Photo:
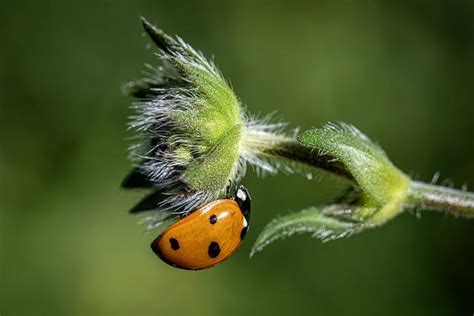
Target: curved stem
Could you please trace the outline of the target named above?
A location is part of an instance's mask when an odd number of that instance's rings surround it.
[[[295,162],[300,163],[323,170],[343,177],[349,180],[353,180],[353,177],[341,161],[327,155],[322,155],[310,148],[302,145],[296,140],[292,138],[285,138],[274,147],[263,150],[264,153],[275,156],[287,159]]]
[[[423,182],[412,181],[411,185],[405,205],[410,208],[418,208],[426,210],[433,210],[452,214],[456,216],[474,217],[474,193],[435,185],[422,183]]]
[[[340,176],[349,180],[354,180],[351,174],[347,169],[342,162],[328,155],[321,155],[318,151],[300,144],[295,138],[255,129],[246,129],[245,134],[243,138],[246,148],[250,148],[255,152],[261,155],[272,157],[281,158],[296,163],[319,169]]]

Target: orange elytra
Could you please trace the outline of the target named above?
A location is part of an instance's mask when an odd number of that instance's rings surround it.
[[[177,268],[192,270],[199,270],[211,267],[229,258],[239,247],[248,229],[248,223],[250,216],[250,196],[245,187],[241,186],[236,190],[234,198],[222,199],[211,202],[194,211],[189,215],[179,220],[164,231],[152,242],[151,247],[155,254],[165,262]]]

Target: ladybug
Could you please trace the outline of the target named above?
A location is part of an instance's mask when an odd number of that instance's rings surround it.
[[[166,263],[178,268],[190,270],[199,270],[211,267],[229,258],[239,247],[248,229],[249,225],[251,202],[250,195],[245,187],[241,186],[236,190],[234,197],[213,201],[194,211],[189,215],[179,220],[164,231],[152,242],[151,247],[155,254]]]

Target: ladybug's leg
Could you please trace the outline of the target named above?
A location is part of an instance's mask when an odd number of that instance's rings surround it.
[[[232,183],[231,180],[228,180],[229,183],[228,184],[226,187],[225,191],[226,197],[227,199],[231,199],[231,197],[230,192],[232,187]]]

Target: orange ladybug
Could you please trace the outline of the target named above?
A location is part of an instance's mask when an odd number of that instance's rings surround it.
[[[236,190],[234,198],[222,199],[211,202],[198,209],[189,215],[179,220],[164,231],[152,242],[151,247],[155,254],[165,262],[178,268],[192,270],[198,270],[211,267],[229,258],[239,247],[249,227],[251,200],[248,192],[245,187],[241,186]]]

